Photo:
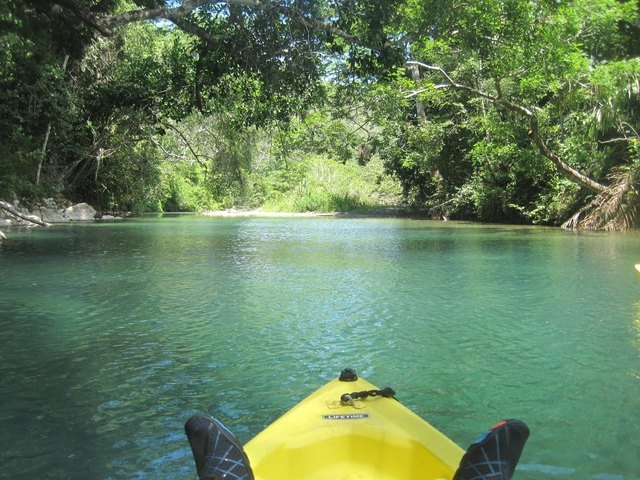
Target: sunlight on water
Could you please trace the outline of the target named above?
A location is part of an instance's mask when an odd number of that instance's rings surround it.
[[[639,234],[577,234],[551,229],[489,226],[390,219],[207,218],[179,217],[10,231],[9,240],[0,244],[0,380],[2,388],[0,455],[4,478],[99,479],[162,479],[195,478],[195,469],[183,431],[184,421],[193,413],[204,410],[221,419],[244,442],[348,365],[376,384],[396,388],[400,400],[464,447],[500,417],[519,417],[528,423],[532,432],[515,479],[636,480],[640,478],[640,279],[632,267],[640,261]]]

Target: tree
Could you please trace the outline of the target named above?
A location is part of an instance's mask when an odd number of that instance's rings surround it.
[[[150,2],[144,5],[127,4],[130,9],[107,15],[100,15],[75,0],[60,2],[63,16],[69,19],[78,19],[108,37],[116,35],[119,27],[144,20],[168,21],[197,40],[191,44],[189,67],[192,73],[188,87],[192,90],[191,104],[204,113],[214,112],[218,102],[230,95],[245,94],[241,99],[247,104],[243,124],[262,124],[286,118],[312,102],[318,86],[317,81],[321,73],[318,52],[322,50],[320,38],[309,35],[307,17],[319,14],[313,1],[292,9],[259,2],[243,1],[218,2],[188,1],[177,4],[173,2]],[[254,84],[246,91],[237,87],[246,79]]]
[[[414,30],[424,32],[411,45],[412,57],[427,60],[410,62],[425,70],[424,78],[406,96],[447,98],[447,94],[436,91],[456,90],[467,106],[479,105],[476,116],[484,117],[485,137],[482,141],[485,147],[504,137],[496,134],[508,124],[515,145],[521,145],[522,134],[510,128],[513,122],[527,122],[526,132],[536,149],[554,165],[557,172],[583,188],[583,197],[591,209],[591,215],[579,223],[576,218],[569,224],[589,228],[625,228],[637,223],[636,195],[628,195],[636,190],[637,164],[637,133],[632,127],[638,120],[638,59],[632,56],[638,49],[637,25],[638,15],[636,3],[612,1],[532,2],[500,0],[481,0],[466,8],[451,8],[450,3],[437,0],[418,0],[408,3],[405,12]],[[626,143],[628,148],[620,148],[620,143]],[[602,82],[605,71],[609,78]]]
[[[75,137],[78,120],[76,98],[70,93],[65,75],[70,56],[57,49],[58,43],[65,41],[64,35],[59,33],[48,16],[20,2],[8,1],[0,5],[0,20],[2,26],[0,58],[0,167],[3,172],[0,182],[0,193],[8,196],[38,193],[49,193],[46,187],[40,184],[43,162],[47,156],[47,171],[56,170],[61,160],[73,152],[72,142],[58,142],[53,140],[61,138],[68,139]],[[77,54],[77,45],[67,51]]]
[[[152,156],[146,145],[158,143],[156,136],[195,111],[220,118],[241,137],[255,128],[285,125],[326,100],[325,80],[332,80],[343,94],[363,92],[370,101],[371,136],[358,152],[377,151],[402,184],[407,197],[441,214],[493,220],[555,223],[586,206],[590,217],[576,217],[569,223],[583,227],[622,228],[636,223],[638,152],[638,57],[640,50],[637,2],[612,0],[480,0],[462,5],[449,0],[335,1],[283,0],[134,0],[29,0],[23,3],[9,2],[3,17],[8,25],[5,44],[17,46],[16,55],[4,53],[2,81],[8,82],[13,73],[24,80],[8,84],[7,139],[12,176],[23,179],[40,164],[47,177],[62,179],[78,194],[88,195],[117,190],[102,175],[117,162],[146,163]],[[46,108],[29,117],[29,103],[40,80],[57,86]],[[228,165],[227,173],[241,170],[243,156],[228,149],[218,165]],[[47,56],[44,63],[33,59],[40,46]],[[335,141],[348,136],[323,129]],[[145,182],[154,183],[156,174],[141,175]],[[219,172],[208,171],[209,179],[220,178]],[[354,151],[347,145],[340,155]]]

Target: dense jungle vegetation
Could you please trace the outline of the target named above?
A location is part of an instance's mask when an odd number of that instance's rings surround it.
[[[401,204],[419,207],[435,217],[501,222],[545,224],[594,229],[624,229],[638,226],[640,215],[640,1],[631,0],[0,0],[0,200],[63,198],[91,203],[102,212],[143,211],[193,211],[229,207],[293,211],[340,211]]]

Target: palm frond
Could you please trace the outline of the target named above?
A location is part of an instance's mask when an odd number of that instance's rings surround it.
[[[613,172],[609,177],[610,185],[605,191],[600,193],[597,197],[563,224],[563,228],[586,230],[624,231],[640,226],[640,195],[638,195],[638,182],[633,168]]]

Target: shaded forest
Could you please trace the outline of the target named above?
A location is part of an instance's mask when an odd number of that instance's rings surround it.
[[[280,211],[350,211],[400,205],[419,209],[436,218],[566,226],[570,228],[625,230],[640,224],[640,1],[636,0],[369,0],[222,0],[1,0],[0,5],[0,200],[27,203],[49,198],[88,202],[104,213],[250,208]]]

